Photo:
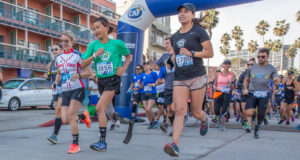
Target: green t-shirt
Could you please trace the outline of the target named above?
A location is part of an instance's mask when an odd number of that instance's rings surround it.
[[[116,67],[121,67],[122,65],[122,56],[126,56],[126,55],[130,54],[130,52],[123,41],[119,40],[110,39],[107,43],[103,44],[98,40],[96,40],[89,44],[87,50],[82,56],[83,59],[87,59],[93,55],[98,49],[103,48],[105,53],[99,56],[94,59],[96,76],[99,78],[109,77],[114,76],[116,71],[117,71]]]

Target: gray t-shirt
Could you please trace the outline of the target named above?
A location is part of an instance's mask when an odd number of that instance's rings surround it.
[[[270,91],[271,89],[270,85],[271,81],[277,77],[277,72],[275,68],[270,64],[268,64],[265,66],[263,66],[263,67],[258,64],[255,64],[250,68],[248,74],[247,72],[247,77],[250,78],[249,89],[249,91]]]
[[[165,66],[166,70],[165,81],[165,89],[173,89],[173,85],[174,75],[175,67],[174,67],[170,70],[167,68],[166,63],[168,59],[172,57],[172,54],[166,53],[164,53],[160,58],[160,59],[156,61],[156,64],[160,67],[161,67]]]

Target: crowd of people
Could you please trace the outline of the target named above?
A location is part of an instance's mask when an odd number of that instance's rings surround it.
[[[212,120],[222,131],[226,131],[225,124],[229,119],[235,116],[237,121],[241,121],[243,127],[247,132],[251,132],[252,121],[255,121],[254,130],[254,138],[259,138],[259,130],[262,124],[266,124],[268,114],[280,113],[280,124],[285,121],[288,126],[295,115],[295,100],[297,99],[299,105],[299,78],[295,81],[295,72],[289,72],[288,77],[278,76],[275,68],[268,63],[269,49],[260,49],[257,58],[259,63],[255,64],[255,59],[250,59],[247,64],[249,68],[238,77],[230,70],[232,64],[228,59],[223,62],[221,71],[217,72],[213,81],[209,82],[202,58],[213,58],[213,49],[208,35],[204,28],[199,25],[199,20],[195,18],[195,6],[189,2],[178,7],[178,17],[181,27],[176,33],[165,39],[165,46],[166,52],[156,61],[152,60],[148,53],[146,53],[148,61],[141,65],[136,65],[135,72],[132,76],[132,82],[126,93],[132,94],[132,110],[128,133],[132,132],[139,104],[143,106],[149,123],[148,129],[160,128],[164,132],[168,131],[169,126],[173,126],[169,136],[172,136],[172,142],[165,145],[164,151],[171,156],[179,156],[179,142],[184,125],[185,118],[188,112],[198,120],[201,120],[199,134],[204,137],[208,131],[208,114]],[[65,31],[61,37],[61,42],[54,45],[52,49],[55,59],[48,65],[48,77],[53,83],[53,93],[56,104],[54,133],[46,139],[55,144],[58,142],[57,137],[62,124],[70,124],[73,140],[68,153],[76,153],[80,151],[79,142],[78,122],[83,121],[89,129],[91,125],[89,112],[85,111],[81,114],[77,114],[85,95],[85,88],[89,90],[89,104],[94,104],[98,118],[99,138],[96,142],[90,145],[91,149],[102,152],[107,151],[107,142],[106,138],[108,119],[114,120],[111,129],[117,125],[118,115],[114,110],[114,98],[120,91],[121,77],[127,69],[131,60],[131,54],[123,41],[111,39],[108,36],[113,30],[106,18],[100,17],[93,22],[93,32],[97,40],[90,43],[84,55],[73,49],[75,37],[71,31]],[[89,66],[93,61],[95,66],[95,77],[92,76]],[[90,78],[90,82],[84,85],[83,79]],[[156,115],[152,108],[156,105],[158,110]],[[126,58],[122,67],[122,56]],[[123,141],[129,143],[130,138]],[[159,123],[162,116],[163,123]],[[298,117],[300,112],[298,108]]]

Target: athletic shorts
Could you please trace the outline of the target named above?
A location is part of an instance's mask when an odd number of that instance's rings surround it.
[[[296,103],[295,102],[295,100],[296,99],[292,98],[285,97],[284,99],[283,97],[283,102],[289,105],[292,104]]]
[[[165,105],[169,105],[173,103],[173,96],[172,98],[173,94],[173,90],[171,89],[165,89],[164,94],[164,103]]]
[[[165,102],[164,96],[164,92],[160,92],[158,95],[157,99],[156,100],[156,104],[159,105],[164,105],[164,100]]]
[[[115,91],[115,93],[116,95],[120,93],[120,89],[121,79],[119,76],[110,76],[112,77],[98,78],[98,89],[101,96],[104,91]]]
[[[242,95],[244,94],[240,93],[240,100],[242,103],[246,103],[247,101],[247,95]]]
[[[282,100],[281,95],[277,95],[279,94],[275,95],[275,106],[281,106],[281,104]]]
[[[62,93],[62,106],[68,106],[70,105],[70,101],[73,99],[74,100],[80,101],[78,102],[82,103],[85,97],[85,89],[83,88],[79,88],[74,90],[63,92]]]
[[[142,93],[142,101],[155,100],[156,100],[156,94],[150,93]]]
[[[206,86],[208,78],[207,75],[205,75],[191,79],[187,80],[175,81],[173,83],[174,86],[186,86],[188,87],[190,91],[195,90],[197,90],[202,88]]]
[[[138,94],[133,94],[132,98],[132,102],[137,102],[138,103],[142,101],[142,94],[140,93],[136,93]]]
[[[57,95],[53,95],[53,101],[56,102],[57,102],[59,98],[62,98],[62,94],[55,94]]]
[[[253,93],[249,92],[248,96],[247,97],[246,111],[247,109],[251,109],[256,108],[257,105],[260,109],[262,107],[267,108],[268,103],[270,98],[268,97],[270,97],[270,93],[268,93],[266,97],[262,98],[255,97]]]

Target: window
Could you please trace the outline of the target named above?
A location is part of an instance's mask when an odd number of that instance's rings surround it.
[[[27,81],[22,87],[23,90],[34,90],[35,88],[34,81]]]
[[[37,80],[36,82],[35,80],[36,89],[51,89],[51,85],[50,85],[49,81],[43,80]]]
[[[29,10],[33,10],[31,11],[29,11],[28,10],[27,22],[33,24],[38,24],[39,22],[40,17],[39,14],[35,13],[35,12],[40,12],[39,11],[39,10],[29,7],[28,8]],[[36,11],[34,12],[31,12],[33,11]]]

